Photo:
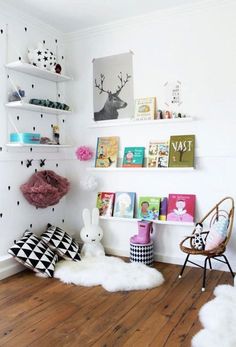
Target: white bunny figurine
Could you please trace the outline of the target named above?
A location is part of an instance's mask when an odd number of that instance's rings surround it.
[[[91,217],[90,212],[88,209],[84,209],[82,214],[84,223],[84,227],[82,229],[80,233],[80,236],[84,244],[81,250],[81,255],[85,257],[104,256],[105,254],[104,248],[100,241],[102,241],[101,240],[103,236],[103,231],[101,227],[99,225],[99,212],[98,208],[94,208],[92,211],[92,223],[91,221]]]

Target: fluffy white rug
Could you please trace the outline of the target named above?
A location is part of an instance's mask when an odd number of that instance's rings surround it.
[[[201,322],[204,328],[197,333],[192,340],[192,347],[236,347],[236,287],[228,285],[220,285],[214,289],[215,298],[207,303],[200,309],[199,316]]]
[[[84,286],[91,286],[102,285],[106,290],[111,292],[120,291],[140,290],[152,288],[161,285],[164,281],[162,274],[155,269],[139,263],[126,263],[121,259],[114,257],[101,256],[99,257],[83,258],[80,262],[64,261],[57,263],[55,272],[53,277],[57,278],[66,283],[71,283]]]

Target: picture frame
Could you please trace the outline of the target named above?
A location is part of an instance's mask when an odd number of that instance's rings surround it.
[[[93,62],[93,98],[94,112],[93,117],[94,121],[118,120],[123,119],[132,118],[134,113],[133,79],[133,52],[129,52],[116,55],[94,59]]]

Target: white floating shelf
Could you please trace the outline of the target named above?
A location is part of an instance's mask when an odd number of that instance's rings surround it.
[[[196,225],[192,222],[181,222],[169,221],[153,220],[152,222],[156,224],[167,225],[184,226],[193,226]],[[136,222],[141,220],[142,219],[134,218],[128,218],[112,217],[108,217],[100,216],[101,221],[102,220],[124,222]]]
[[[98,128],[109,127],[120,126],[139,125],[158,125],[176,123],[180,123],[193,121],[193,117],[186,117],[184,118],[177,118],[167,119],[147,120],[140,120],[140,121],[133,119],[117,120],[113,120],[105,121],[107,120],[101,121],[94,121],[90,126],[89,124],[89,128]]]
[[[71,145],[67,145],[63,144],[59,145],[41,144],[32,144],[16,143],[8,143],[7,142],[6,147],[13,148],[17,148],[32,147],[49,148],[68,148],[73,146]]]
[[[31,75],[44,79],[51,81],[58,82],[64,82],[72,80],[72,78],[68,76],[60,74],[58,74],[54,72],[42,69],[39,68],[31,64],[25,63],[20,61],[16,61],[5,65],[6,68],[14,70],[20,72],[30,75]]]
[[[159,171],[157,172],[176,171],[191,171],[195,169],[194,167],[177,167],[159,168],[151,168],[141,167],[137,168],[125,167],[110,167],[104,168],[90,167],[86,169],[89,171],[97,171],[95,172],[101,171],[105,172],[108,171],[108,172],[112,171],[127,172],[127,171],[132,172],[136,172],[134,171],[141,172],[154,172]]]
[[[62,115],[63,114],[70,114],[73,112],[49,107],[40,106],[28,103],[26,103],[22,101],[13,101],[15,102],[10,102],[4,105],[8,108],[19,109],[36,112],[50,114]]]

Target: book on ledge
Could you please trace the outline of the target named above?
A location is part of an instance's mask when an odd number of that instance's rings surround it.
[[[192,194],[169,194],[168,202],[168,206],[167,221],[184,222],[192,222],[194,221],[195,213],[195,204],[196,196]]]
[[[161,199],[160,197],[156,197],[144,196],[146,197],[141,196],[139,199],[138,210],[138,218],[140,218],[146,220],[157,220],[159,219],[160,207],[160,203]]]
[[[95,167],[102,168],[112,167],[116,167],[117,165],[118,158],[119,142],[119,137],[113,136],[111,137],[98,137],[97,141],[96,158],[95,163]]]
[[[144,165],[145,147],[125,147],[124,151],[123,162],[123,167],[143,167]]]
[[[161,141],[153,140],[149,142],[148,154],[147,167],[150,168],[161,167],[168,167],[169,146],[169,145],[168,141]]]
[[[170,138],[169,159],[169,167],[194,167],[194,162],[195,140],[195,135],[180,135],[178,136],[171,136]]]
[[[112,215],[114,203],[115,193],[107,192],[98,192],[97,197],[96,206],[99,210],[99,215],[102,216],[111,217]]]
[[[154,97],[148,97],[144,98],[140,98],[135,100],[135,119],[138,120],[153,120],[155,119],[156,103],[156,98]]]
[[[114,208],[113,217],[129,218],[133,218],[134,217],[135,197],[136,193],[134,192],[116,192],[115,195],[115,201]]]

